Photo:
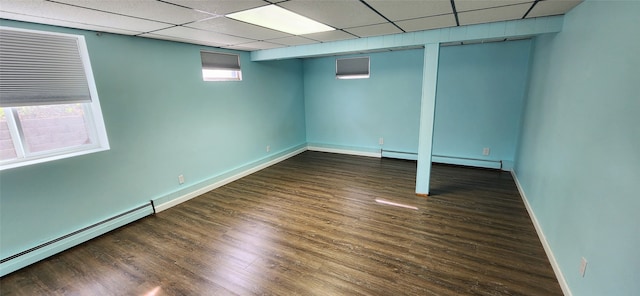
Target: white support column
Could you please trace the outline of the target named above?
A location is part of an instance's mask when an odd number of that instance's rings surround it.
[[[436,90],[438,70],[439,50],[439,43],[430,43],[425,45],[422,90],[419,136],[418,159],[417,165],[416,188],[416,194],[423,195],[429,195],[430,178],[434,120],[435,114]]]

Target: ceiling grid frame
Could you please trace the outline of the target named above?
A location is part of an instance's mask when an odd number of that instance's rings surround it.
[[[346,0],[324,1],[296,0],[108,0],[101,1],[87,0],[0,0],[0,18],[88,30],[158,39],[224,48],[250,51],[312,45],[330,42],[339,42],[399,34],[521,19],[527,19],[564,14],[583,0],[439,0],[421,1],[399,0]],[[335,31],[302,35],[294,35],[230,19],[224,16],[231,13],[268,5],[276,5],[333,27]]]

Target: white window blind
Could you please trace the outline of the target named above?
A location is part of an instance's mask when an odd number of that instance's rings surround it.
[[[355,58],[350,58],[336,59],[336,78],[341,79],[347,79],[368,78],[370,74],[370,66],[369,57],[359,57]]]
[[[79,40],[82,36],[34,32],[0,27],[0,107],[8,107],[42,105],[80,103],[91,103],[91,96],[79,45]]]
[[[84,36],[13,28],[0,26],[0,170],[8,169],[67,158],[102,151],[110,149],[87,48]]]
[[[239,55],[213,52],[201,51],[202,68],[206,70],[231,70],[240,71],[240,64]]]

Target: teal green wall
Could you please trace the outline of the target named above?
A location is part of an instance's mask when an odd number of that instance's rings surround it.
[[[392,52],[367,54],[358,56],[370,56],[370,79],[337,80],[335,76],[335,57],[316,58],[304,60],[304,85],[307,133],[307,141],[311,144],[321,144],[329,146],[342,146],[357,150],[380,149],[417,152],[423,58],[423,50],[408,50]],[[384,145],[380,146],[378,142],[379,137],[384,137]]]
[[[307,132],[307,142],[315,145],[365,151],[380,149],[417,153],[422,85],[423,49],[370,54],[371,74],[370,79],[340,80],[335,79],[335,57],[312,58],[304,61],[305,100]],[[529,65],[530,40],[517,41],[446,47],[440,49],[433,145],[433,154],[449,156],[493,160],[504,160],[509,167],[514,161]],[[486,165],[482,163],[439,158],[434,161],[474,165]],[[482,150],[485,146],[491,149],[490,156],[482,156]],[[384,137],[384,145],[377,144],[380,137]]]
[[[507,170],[512,166],[515,156],[528,72],[530,40],[443,47],[440,51],[433,144],[433,155],[440,155],[490,160],[503,160]],[[481,153],[485,147],[490,148],[490,155],[485,156]],[[434,161],[453,161],[445,159],[434,158]]]
[[[540,36],[535,40],[532,72],[525,112],[520,146],[515,170],[528,200],[571,290],[574,295],[640,295],[640,195],[637,187],[640,180],[640,32],[640,1],[593,1],[587,0],[566,15],[563,31],[555,35]],[[584,279],[579,275],[580,257],[586,257],[588,265]]]
[[[8,170],[0,172],[0,258],[6,257],[115,215],[154,199],[170,196],[184,188],[189,188],[232,170],[305,144],[305,134],[302,63],[298,60],[251,63],[249,53],[241,53],[243,82],[202,82],[199,49],[213,49],[201,46],[111,34],[99,36],[92,32],[2,20],[1,25],[85,35],[111,147],[109,151]],[[182,186],[176,181],[179,174],[185,175],[186,183]],[[271,145],[271,152],[266,152],[265,145]]]

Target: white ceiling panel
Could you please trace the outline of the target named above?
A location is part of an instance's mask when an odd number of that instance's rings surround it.
[[[232,49],[249,50],[255,50],[268,49],[282,47],[282,45],[263,41],[258,41],[254,42],[246,43],[241,44],[228,46],[228,48]]]
[[[229,35],[240,36],[252,39],[261,40],[279,38],[287,37],[292,35],[282,32],[270,29],[223,17],[219,17],[210,19],[185,25],[188,27],[196,28],[215,32]]]
[[[461,12],[473,10],[477,10],[491,8],[518,4],[529,3],[533,4],[534,0],[455,0],[454,4],[455,2],[457,12]]]
[[[255,40],[227,35],[214,32],[195,29],[184,27],[172,27],[172,28],[156,31],[152,33],[155,35],[160,35],[172,37],[189,39],[194,40],[211,43],[228,45],[232,45],[251,42],[255,41]]]
[[[229,48],[253,50],[310,44],[402,33],[456,26],[456,18],[451,5],[452,1],[455,5],[460,25],[465,25],[519,19],[533,6],[534,0],[47,0],[0,0],[0,18],[127,35],[140,35],[144,37]],[[339,30],[297,36],[223,17],[230,13],[274,4],[333,27]],[[540,0],[526,17],[535,17],[564,14],[583,0]]]
[[[399,33],[403,32],[391,23],[382,23],[384,24],[379,24],[367,26],[352,28],[346,29],[344,30],[356,36],[363,37],[367,37],[392,34]]]
[[[450,0],[440,0],[418,1],[413,0],[409,1],[405,0],[367,0],[366,2],[383,15],[392,21],[404,20],[453,13],[453,11]]]
[[[76,23],[66,21],[33,16],[12,13],[0,11],[0,18],[29,22],[36,23],[45,24],[63,27],[74,28],[88,30],[92,31],[113,33],[125,35],[137,35],[143,32],[137,31],[132,31],[108,27],[104,27],[93,25],[88,24]]]
[[[164,1],[195,9],[205,12],[218,15],[225,15],[231,13],[266,5],[270,4],[261,0],[162,0]]]
[[[342,0],[338,1],[332,0],[293,0],[277,4],[282,7],[317,21],[333,27],[339,29],[384,23],[386,20],[358,0]]]
[[[235,46],[226,47],[224,48],[235,50],[245,51],[249,52],[257,50],[256,48],[246,47],[245,47],[238,45],[233,45]]]
[[[447,14],[449,15],[444,15],[428,17],[396,22],[394,22],[404,30],[408,32],[426,30],[432,29],[449,27],[456,26],[455,16],[452,14]]]
[[[288,37],[282,38],[267,40],[267,41],[275,43],[289,46],[304,45],[309,44],[318,43],[318,41],[306,38],[299,36],[292,36]]]
[[[12,1],[2,0],[0,3],[0,10],[13,13],[56,20],[61,20],[73,23],[89,24],[94,26],[107,27],[122,30],[145,32],[153,31],[171,26],[169,24],[146,20],[83,8],[57,3],[33,0]]]
[[[533,8],[527,16],[528,18],[533,17],[538,17],[543,16],[564,14],[582,2],[582,0],[546,0],[544,1],[539,1]]]
[[[171,36],[160,35],[151,33],[148,33],[140,35],[139,36],[148,38],[157,39],[187,43],[197,44],[218,47],[223,47],[224,45],[222,44],[200,40],[189,39],[187,38],[183,38]]]
[[[108,12],[142,18],[175,24],[182,24],[204,19],[213,15],[197,11],[196,10],[182,7],[154,0],[104,0],[100,1],[90,0],[57,0],[55,1]]]
[[[345,32],[338,30],[333,31],[323,32],[322,32],[303,35],[300,36],[323,42],[326,42],[342,40],[353,39],[357,38],[357,37]]]
[[[531,6],[531,4],[527,3],[525,4],[506,6],[489,9],[479,10],[464,12],[458,14],[460,25],[469,25],[473,24],[486,23],[509,20],[520,19],[524,16]]]

